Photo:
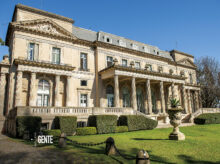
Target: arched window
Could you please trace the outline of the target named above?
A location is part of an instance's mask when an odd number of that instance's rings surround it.
[[[39,81],[37,95],[38,95],[37,100],[37,106],[49,106],[49,102],[50,88],[49,82],[46,80],[43,79]]]
[[[106,92],[108,104],[108,107],[114,107],[114,88],[110,85],[109,84],[106,88]]]
[[[122,90],[123,106],[124,107],[130,107],[130,95],[128,87],[123,87]]]

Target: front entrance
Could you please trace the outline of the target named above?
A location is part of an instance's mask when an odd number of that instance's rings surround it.
[[[156,108],[156,96],[154,90],[151,89],[152,105],[152,112],[154,113],[158,113],[158,110]]]
[[[107,103],[107,106],[110,107],[114,107],[114,88],[110,85],[109,84],[106,88]]]

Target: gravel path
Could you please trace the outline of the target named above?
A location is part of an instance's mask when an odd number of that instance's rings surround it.
[[[74,160],[72,155],[70,154],[44,148],[36,148],[30,145],[26,145],[26,144],[14,141],[7,137],[3,135],[0,135],[0,164],[70,164],[74,163]]]

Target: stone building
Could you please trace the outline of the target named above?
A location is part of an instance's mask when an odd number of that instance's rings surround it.
[[[184,109],[184,117],[189,115],[200,108],[199,93],[200,88],[197,84],[196,75],[196,69],[193,56],[176,50],[168,51],[161,50],[157,47],[131,40],[125,38],[101,31],[97,32],[81,28],[75,26],[72,19],[30,7],[18,4],[15,8],[12,20],[9,24],[6,39],[6,44],[9,48],[9,56],[4,56],[0,66],[0,127],[2,127],[5,119],[10,113],[14,116],[29,115],[35,115],[43,117],[43,125],[47,128],[51,128],[54,116],[61,115],[74,115],[78,117],[78,122],[79,126],[84,126],[89,115],[96,114],[139,114],[156,119],[160,122],[167,122],[167,110],[169,107],[169,97],[175,97],[180,100],[181,104]]]

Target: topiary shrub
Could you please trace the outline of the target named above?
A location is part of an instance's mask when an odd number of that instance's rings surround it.
[[[115,131],[115,133],[128,132],[128,126],[116,126]]]
[[[97,129],[97,133],[100,134],[111,133],[115,132],[115,128],[117,125],[117,118],[119,118],[115,115],[91,115],[93,116],[89,116],[88,121],[88,126],[91,127],[96,127]]]
[[[194,123],[197,124],[220,124],[220,113],[204,113],[206,114],[202,114],[195,118],[194,119]]]
[[[54,120],[54,127],[55,129],[59,129],[62,131],[60,132],[66,133],[67,136],[72,135],[73,135],[76,130],[77,124],[77,117],[73,116],[56,116]]]
[[[153,129],[157,127],[158,123],[156,120],[153,120],[149,118],[147,118],[141,115],[123,115],[119,117],[118,124],[121,126],[128,126],[128,131],[141,130],[149,130]]]
[[[50,130],[44,130],[42,131],[44,135],[52,135],[54,137],[60,137],[61,134],[61,130],[59,129],[54,129]]]
[[[76,131],[76,135],[82,136],[83,135],[88,135],[97,134],[97,132],[96,127],[84,127],[80,128],[77,128]]]
[[[16,133],[17,137],[23,137],[24,133],[27,132],[28,132],[30,137],[32,138],[33,137],[35,132],[38,133],[40,132],[42,118],[37,116],[17,116],[16,119]]]

